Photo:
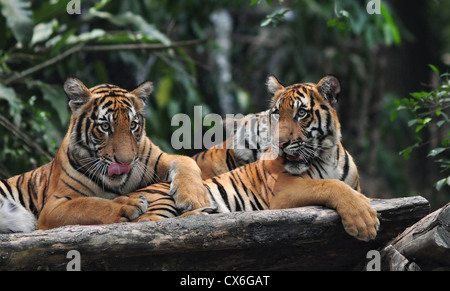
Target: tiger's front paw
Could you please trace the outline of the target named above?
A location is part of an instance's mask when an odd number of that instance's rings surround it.
[[[201,208],[205,208],[210,206],[210,202],[207,193],[206,188],[203,184],[201,180],[197,181],[192,180],[186,181],[181,181],[180,179],[176,179],[172,181],[169,193],[174,198],[176,206],[182,213],[195,209]]]
[[[359,193],[355,192],[354,196],[339,203],[336,209],[341,217],[344,228],[348,234],[355,237],[360,240],[367,241],[375,238],[380,224],[377,216],[377,212],[371,206],[367,197]]]
[[[203,208],[196,209],[194,210],[188,211],[182,214],[181,216],[201,215],[207,215],[217,213],[217,209],[210,207],[205,207]]]
[[[130,196],[132,197],[124,196],[119,196],[112,201],[115,203],[121,204],[118,209],[116,216],[115,222],[126,222],[134,220],[147,211],[148,203],[146,199],[143,195],[137,196]]]

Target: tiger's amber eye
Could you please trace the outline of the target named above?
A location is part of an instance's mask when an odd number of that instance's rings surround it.
[[[304,118],[308,113],[308,111],[304,109],[300,109],[297,113],[298,117],[300,118]]]
[[[106,123],[102,123],[99,125],[101,130],[106,132],[110,130],[111,126],[110,128],[110,124],[105,122]]]
[[[130,130],[134,130],[138,128],[139,124],[138,122],[134,121],[132,121],[130,125]]]

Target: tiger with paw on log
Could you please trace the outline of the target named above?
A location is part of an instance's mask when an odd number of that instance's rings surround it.
[[[269,148],[266,152],[257,153],[259,157],[255,162],[247,164],[250,155],[256,156],[255,152],[249,149],[238,150],[214,147],[200,154],[196,157],[202,171],[208,175],[222,171],[223,173],[204,181],[211,203],[219,213],[237,211],[290,208],[311,205],[322,205],[336,209],[348,234],[365,241],[375,238],[379,225],[376,211],[370,206],[368,198],[361,194],[357,169],[350,155],[341,144],[340,124],[334,107],[341,89],[337,77],[329,75],[321,79],[318,84],[302,83],[284,87],[275,77],[270,76],[267,81],[268,90],[272,95],[271,108],[263,116],[268,117],[267,130],[273,130],[270,135],[279,137],[266,145],[260,145],[260,149]],[[157,183],[132,193],[130,197],[145,195],[149,203],[148,211],[136,220],[157,220],[180,215],[169,193],[169,183]],[[194,210],[183,215],[202,213]]]
[[[36,229],[47,229],[70,224],[100,224],[131,221],[147,210],[147,201],[143,196],[129,197],[123,195],[160,181],[171,181],[168,191],[176,206],[181,212],[209,206],[209,200],[202,182],[200,170],[194,160],[187,156],[173,155],[164,152],[145,135],[143,111],[146,100],[153,90],[153,85],[149,80],[130,92],[116,86],[107,84],[99,85],[89,89],[77,78],[69,78],[64,85],[64,90],[68,98],[72,114],[68,131],[54,159],[49,163],[32,171],[6,179],[0,180],[0,233],[27,232]]]

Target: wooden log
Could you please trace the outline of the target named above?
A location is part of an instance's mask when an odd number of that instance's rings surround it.
[[[290,209],[189,216],[152,222],[126,223],[91,226],[67,226],[50,230],[16,234],[0,235],[0,270],[64,270],[72,265],[74,257],[66,255],[73,249],[79,253],[80,270],[293,270],[342,270],[351,269],[365,258],[367,251],[381,247],[404,229],[429,213],[429,203],[423,197],[415,197],[381,200],[374,200],[370,203],[379,213],[381,225],[376,239],[369,242],[362,242],[348,235],[343,228],[338,215],[334,210],[316,206]]]
[[[401,254],[410,261],[414,261],[423,270],[430,270],[438,268],[443,268],[450,269],[450,203],[428,215],[407,229],[391,243],[392,247],[396,249]]]
[[[380,270],[387,271],[419,271],[422,269],[415,263],[410,261],[406,258],[399,252],[390,244],[381,251],[381,265]]]

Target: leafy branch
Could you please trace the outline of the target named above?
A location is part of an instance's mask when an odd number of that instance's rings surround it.
[[[404,111],[409,112],[411,117],[408,123],[408,127],[414,127],[415,137],[417,141],[415,144],[408,147],[399,153],[406,159],[409,159],[412,151],[417,148],[427,145],[431,145],[431,149],[428,153],[427,157],[435,158],[440,165],[442,172],[446,172],[450,170],[450,159],[448,154],[450,153],[450,130],[448,130],[450,123],[450,119],[448,110],[450,107],[450,73],[440,74],[439,70],[434,65],[429,65],[430,67],[440,79],[439,87],[434,90],[428,92],[424,91],[411,93],[409,98],[395,101],[396,109],[391,115],[391,120],[394,120],[399,112]],[[450,175],[437,181],[435,185],[437,190],[441,190],[443,186],[450,185]],[[432,125],[443,133],[437,136],[429,133],[422,135],[425,129],[429,129]],[[439,138],[438,144],[429,142],[431,138]]]

